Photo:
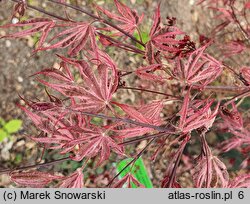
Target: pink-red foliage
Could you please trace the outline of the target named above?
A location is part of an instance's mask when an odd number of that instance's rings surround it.
[[[244,117],[235,101],[237,97],[242,98],[249,96],[250,72],[248,65],[242,65],[239,71],[233,68],[229,68],[216,54],[207,51],[215,44],[217,33],[224,31],[228,25],[233,24],[238,28],[244,39],[233,39],[226,44],[220,45],[223,60],[242,53],[249,48],[249,28],[241,24],[237,17],[246,18],[246,12],[250,7],[249,2],[245,2],[241,11],[235,9],[234,1],[222,0],[199,0],[198,4],[206,5],[216,13],[214,20],[219,22],[212,31],[210,37],[200,36],[200,44],[195,44],[188,35],[178,27],[176,18],[167,17],[166,22],[162,20],[159,3],[154,13],[151,27],[144,31],[149,37],[148,42],[143,42],[141,29],[145,29],[141,25],[144,15],[116,0],[114,2],[117,12],[113,12],[102,7],[95,5],[97,15],[61,0],[54,4],[63,6],[65,18],[32,6],[24,1],[16,2],[11,18],[19,18],[23,16],[27,8],[34,8],[52,18],[35,18],[1,26],[0,29],[24,29],[10,32],[0,38],[21,38],[39,34],[38,41],[34,52],[59,49],[66,50],[67,54],[56,54],[55,58],[61,67],[47,67],[38,72],[33,74],[39,83],[45,86],[49,100],[29,100],[20,96],[26,105],[17,104],[32,121],[34,125],[40,132],[36,135],[28,135],[29,139],[52,151],[56,151],[63,155],[67,155],[67,159],[79,162],[86,161],[83,166],[74,170],[67,176],[58,176],[36,170],[20,171],[29,167],[17,169],[9,174],[12,181],[18,185],[32,187],[43,187],[49,185],[55,180],[59,182],[57,186],[67,188],[80,188],[84,187],[85,170],[90,162],[93,168],[102,165],[114,155],[119,159],[123,157],[134,157],[128,168],[153,144],[153,158],[167,161],[164,177],[160,182],[162,187],[180,188],[183,186],[179,177],[181,173],[178,168],[187,169],[193,180],[193,186],[198,188],[225,187],[233,188],[250,186],[249,172],[245,169],[246,174],[230,179],[227,167],[218,153],[216,146],[208,145],[206,134],[215,128],[229,132],[231,136],[219,144],[219,153],[237,149],[244,157],[241,167],[249,166],[250,135],[249,120]],[[242,84],[234,90],[244,90],[229,99],[213,94],[206,94],[211,88],[220,89],[216,80],[221,76],[225,67],[229,69]],[[112,53],[106,51],[112,46],[127,53],[126,59],[135,56],[141,60],[137,65],[122,67],[114,62]],[[117,188],[124,187],[144,187],[130,171],[124,177],[117,181],[120,172],[116,175],[111,174],[112,179],[109,186]],[[66,10],[69,7],[92,17],[91,21],[74,21]],[[122,89],[141,92],[134,95],[136,99],[126,100],[119,94]],[[200,143],[200,151],[192,154],[188,148],[195,143]],[[140,144],[139,148],[134,148],[136,143],[144,140],[148,142]],[[163,152],[169,152],[165,160]],[[125,86],[128,81],[132,87]],[[132,154],[126,149],[133,150]],[[29,168],[36,168],[35,164]],[[132,144],[129,149],[125,147]]]

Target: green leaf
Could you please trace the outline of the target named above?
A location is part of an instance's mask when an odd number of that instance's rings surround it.
[[[2,142],[7,136],[8,138],[8,133],[2,129],[0,129],[0,142]]]
[[[103,119],[97,117],[93,117],[91,121],[92,124],[98,125],[102,125],[103,123]]]
[[[130,167],[126,168],[120,175],[122,177],[124,177],[128,172],[132,173],[135,178],[142,184],[147,188],[153,188],[152,182],[151,181],[148,175],[148,173],[145,166],[143,161],[142,158],[139,158],[134,164],[132,169],[130,172]],[[134,158],[128,158],[123,160],[117,164],[116,163],[117,171],[119,172]],[[135,188],[135,186],[132,182],[132,187]]]
[[[150,39],[150,37],[148,33],[146,32],[141,32],[141,36],[143,43],[147,43]],[[140,40],[140,37],[138,33],[136,32],[134,35],[134,37],[138,40]],[[143,46],[137,43],[136,46],[141,49],[143,49]]]
[[[4,128],[9,134],[17,132],[19,129],[20,131],[20,129],[22,125],[22,120],[15,119],[8,121],[4,126]]]
[[[0,116],[0,125],[2,128],[5,124],[4,118],[3,120]]]
[[[15,164],[20,164],[22,161],[22,157],[23,159],[22,154],[17,154],[16,153],[15,158],[14,160]]]

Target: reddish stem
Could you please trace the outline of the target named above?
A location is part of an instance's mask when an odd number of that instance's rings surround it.
[[[235,13],[235,10],[233,6],[233,3],[231,3],[230,6],[232,13],[232,17],[234,20],[238,28],[241,32],[246,40],[247,40],[247,41],[249,45],[250,39],[248,33],[242,26],[239,21]]]
[[[70,157],[67,157],[63,158],[55,160],[48,162],[37,164],[32,165],[28,166],[20,167],[13,169],[0,170],[0,175],[3,174],[7,174],[13,171],[18,171],[30,169],[35,168],[49,166],[57,164],[65,161],[70,160]]]
[[[107,186],[108,187],[110,187],[114,180],[128,167],[132,164],[138,159],[140,158],[140,157],[143,153],[150,145],[156,138],[152,138],[154,139],[151,139],[143,149],[133,158],[134,159],[130,161],[120,172],[113,177]]]
[[[170,94],[166,94],[161,92],[151,90],[140,88],[129,87],[123,86],[118,87],[121,89],[127,89],[139,91],[147,92],[163,95],[169,97],[170,97],[180,100],[181,98]]]
[[[111,41],[112,41],[112,42],[114,45],[115,46],[125,50],[130,51],[135,53],[144,55],[145,53],[145,52],[141,50],[136,47],[132,46],[128,44],[123,43],[115,39],[103,34],[99,32],[97,32],[98,34],[99,35],[104,37]]]
[[[158,131],[168,133],[170,134],[175,133],[175,129],[172,127],[173,128],[168,128],[160,126],[153,125],[136,121],[128,118],[123,118],[108,116],[102,114],[98,114],[92,113],[76,110],[69,108],[64,108],[70,112],[73,112],[77,114],[81,114],[93,117],[96,117],[110,120],[114,121],[127,123],[130,124],[137,125],[143,127],[151,128]]]
[[[250,95],[250,89],[246,90],[248,91],[244,91],[244,92],[237,95],[232,98],[223,105],[224,106],[226,106],[238,99],[241,98],[246,97]]]

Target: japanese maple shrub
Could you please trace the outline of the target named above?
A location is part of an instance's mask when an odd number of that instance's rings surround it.
[[[149,31],[143,30],[144,15],[118,1],[114,0],[116,12],[94,4],[95,13],[69,3],[65,0],[47,0],[53,5],[59,6],[64,12],[64,16],[43,9],[30,4],[23,0],[12,0],[14,4],[11,23],[0,27],[8,32],[3,38],[20,38],[40,34],[34,53],[49,50],[64,50],[63,54],[55,54],[55,59],[59,61],[60,67],[51,67],[43,69],[33,75],[46,89],[48,101],[30,100],[20,96],[26,105],[17,104],[33,122],[39,133],[35,136],[29,136],[29,139],[39,144],[44,148],[59,151],[61,155],[71,155],[58,160],[0,171],[9,174],[13,182],[22,186],[43,187],[56,180],[59,187],[84,187],[84,172],[90,161],[94,162],[94,168],[109,160],[112,152],[117,155],[117,161],[131,156],[126,151],[127,146],[133,147],[141,141],[147,142],[141,150],[133,155],[133,160],[125,167],[130,168],[150,147],[152,156],[149,160],[163,159],[164,152],[168,152],[167,163],[161,187],[183,187],[182,183],[179,179],[184,170],[190,172],[194,182],[190,187],[250,187],[250,174],[246,174],[249,163],[250,132],[249,125],[237,107],[237,100],[250,96],[250,67],[242,66],[240,70],[228,66],[223,58],[211,55],[207,50],[217,42],[217,33],[226,31],[226,27],[232,23],[242,34],[244,40],[234,39],[225,46],[224,58],[235,55],[249,48],[250,37],[248,24],[241,25],[237,17],[247,18],[250,2],[245,2],[241,11],[235,10],[235,0],[205,0],[197,2],[207,8],[206,5],[215,12],[222,13],[215,18],[222,21],[213,31],[211,36],[201,36],[200,43],[194,43],[187,34],[177,27],[175,18],[161,18],[160,4],[155,10]],[[234,96],[221,100],[214,94],[207,94],[207,89],[224,90],[222,86],[210,86],[229,69],[238,81],[238,86],[229,86],[233,90],[240,90]],[[242,166],[246,169],[246,173],[231,178],[227,167],[218,153],[236,148],[245,156]],[[73,160],[84,164],[71,174],[66,176],[39,171],[38,167],[56,164],[66,160]],[[120,68],[107,50],[111,48],[120,50],[130,55],[140,57],[142,63],[132,69]],[[206,134],[212,129],[218,131],[228,131],[232,135],[222,143],[222,148],[212,147],[208,144]],[[120,180],[118,180],[119,173],[110,178],[108,186],[113,187],[132,186],[144,187],[130,172]],[[126,103],[115,96],[123,89],[139,93],[133,103]],[[45,15],[44,17],[21,20],[27,8],[36,10]],[[91,17],[91,21],[80,21],[73,19],[68,11],[72,9],[85,16]],[[199,153],[189,152],[188,147],[193,145],[195,141],[200,147]],[[126,80],[129,76],[135,79],[131,86],[126,86]],[[146,33],[148,37],[147,43],[143,41],[142,33]],[[93,122],[93,118],[101,118],[101,123],[97,124]],[[14,28],[15,32],[9,30]]]

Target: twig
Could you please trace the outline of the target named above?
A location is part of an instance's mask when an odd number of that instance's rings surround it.
[[[169,97],[171,97],[177,99],[181,99],[181,98],[170,94],[166,94],[161,92],[151,90],[139,88],[129,87],[123,86],[119,86],[120,89],[127,89],[139,91],[147,92],[163,95]]]
[[[0,170],[0,175],[3,174],[7,174],[13,171],[18,171],[30,169],[35,168],[49,166],[54,165],[58,163],[64,162],[65,161],[70,160],[70,157],[67,157],[59,159],[53,161],[37,164],[32,165],[28,166],[13,168],[15,169],[10,169]]]
[[[242,74],[238,74],[233,68],[228,65],[227,66],[224,62],[223,65],[226,69],[230,70],[233,74],[235,74],[240,81],[246,86],[249,86],[248,82],[240,75]]]
[[[151,139],[143,149],[133,158],[134,159],[130,161],[119,173],[114,176],[108,184],[107,187],[110,187],[113,182],[124,170],[138,159],[139,159],[139,158],[143,153],[156,138],[152,138],[154,139]]]
[[[246,40],[247,40],[248,44],[250,43],[250,39],[248,34],[246,30],[243,28],[238,19],[236,15],[234,10],[233,3],[231,3],[230,6],[232,13],[232,17],[234,20],[238,28],[241,32]]]
[[[234,101],[241,98],[245,97],[250,96],[250,89],[248,89],[248,90],[235,96],[225,103],[223,106],[227,106],[228,105]]]
[[[115,39],[110,37],[110,36],[105,35],[99,32],[97,32],[97,34],[108,39],[109,40],[113,42],[111,43],[115,44],[113,45],[123,49],[125,49],[129,51],[131,51],[135,53],[144,55],[145,53],[145,52],[141,50],[134,46],[127,44],[121,42]],[[130,49],[127,49],[128,48]]]
[[[247,90],[245,89],[249,89],[245,87],[229,86],[207,86],[203,89],[207,90],[218,91],[223,92],[221,91],[226,92],[241,92]]]
[[[171,128],[166,128],[161,126],[157,126],[145,123],[140,122],[127,118],[123,118],[108,116],[101,114],[90,113],[88,112],[76,110],[69,108],[64,108],[67,110],[71,112],[78,113],[76,114],[81,114],[93,117],[97,117],[99,118],[106,119],[118,122],[122,122],[130,124],[137,125],[143,127],[151,128],[158,131],[167,133],[171,134],[176,132],[175,131],[173,127]]]
[[[141,141],[144,140],[155,138],[159,138],[165,136],[169,136],[169,134],[165,135],[167,134],[163,132],[164,133],[160,132],[162,133],[158,133],[149,135],[141,136],[138,138],[133,139],[123,142],[122,142],[117,145],[125,145],[123,146],[133,144]]]

